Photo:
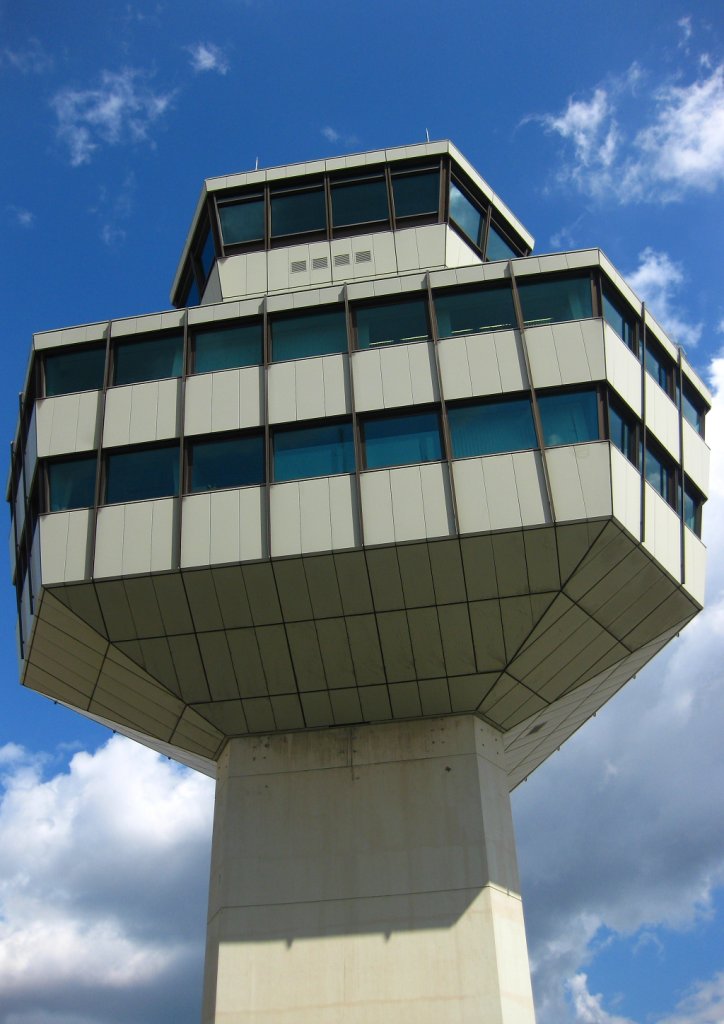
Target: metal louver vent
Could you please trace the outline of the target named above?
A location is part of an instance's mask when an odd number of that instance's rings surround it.
[[[338,254],[334,256],[334,267],[349,266],[350,264],[350,255],[346,253],[342,254]]]
[[[355,261],[357,264],[364,263],[370,263],[372,260],[372,256],[371,251],[367,250],[362,251],[355,252]]]
[[[318,257],[312,259],[312,270],[320,270],[327,269],[328,265],[328,261],[327,257]]]
[[[298,260],[296,261],[292,261],[290,265],[290,269],[291,273],[297,273],[306,271],[307,267],[307,260]]]

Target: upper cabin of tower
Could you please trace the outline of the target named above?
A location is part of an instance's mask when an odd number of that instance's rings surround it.
[[[477,263],[529,255],[535,240],[479,174],[449,141],[445,140],[206,179],[171,289],[171,302],[179,308],[249,296]]]

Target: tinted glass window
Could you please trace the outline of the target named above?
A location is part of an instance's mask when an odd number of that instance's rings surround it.
[[[183,358],[183,336],[180,332],[175,334],[152,336],[137,336],[131,339],[116,342],[114,348],[114,384],[120,385],[180,376],[182,372]]]
[[[439,420],[436,410],[400,416],[371,419],[364,423],[363,434],[364,438],[366,467],[370,469],[440,460],[442,456],[442,447]]]
[[[326,230],[326,216],[324,191],[322,187],[310,191],[292,192],[271,195],[271,231],[273,237],[277,237],[307,232],[322,231]]]
[[[702,497],[687,479],[685,486],[683,501],[683,511],[684,521],[687,527],[694,532],[697,536],[701,536],[701,521],[702,517],[701,512],[703,504]]]
[[[491,261],[504,260],[517,257],[519,255],[495,228],[491,223],[489,230],[486,249],[486,258]]]
[[[531,326],[587,318],[592,317],[592,302],[590,278],[586,276],[573,278],[555,279],[538,278],[534,279],[519,279],[518,286],[525,324]]]
[[[682,398],[682,409],[684,418],[703,436],[704,432],[704,420],[705,416],[701,401],[690,386],[685,379],[684,384]]]
[[[451,431],[453,454],[455,458],[485,455],[536,448],[537,444],[530,400],[525,398],[505,401],[463,406],[452,406],[448,408],[448,419]]]
[[[347,342],[346,321],[344,311],[336,309],[319,313],[302,315],[297,317],[285,317],[271,322],[272,358],[278,361],[347,351]]]
[[[190,446],[190,490],[196,492],[223,488],[238,487],[263,483],[265,478],[264,435],[256,434],[231,437],[209,438],[192,442]]]
[[[637,435],[634,417],[622,410],[617,404],[611,403],[609,407],[609,421],[610,439],[617,448],[638,468],[639,462],[638,446],[636,441]]]
[[[187,292],[182,304],[189,307],[199,305],[200,299],[198,288],[194,279],[192,279],[189,284]]]
[[[387,220],[389,215],[386,185],[384,179],[332,184],[331,192],[332,196],[333,226],[339,227]]]
[[[671,395],[674,366],[673,362],[653,338],[648,337],[646,342],[645,363],[646,370],[667,394]]]
[[[606,321],[633,352],[636,352],[636,345],[635,318],[626,308],[624,304],[604,286],[602,294],[603,314]]]
[[[211,231],[208,231],[207,235],[200,253],[200,260],[205,281],[208,277],[214,264],[215,254],[214,240]]]
[[[455,184],[451,182],[450,189],[450,218],[467,237],[474,244],[479,247],[481,243],[482,230],[484,223],[484,218],[479,210]]]
[[[274,480],[281,481],[302,478],[334,475],[354,472],[355,464],[353,436],[351,422],[327,423],[306,427],[275,429],[273,440],[274,454]]]
[[[96,454],[70,459],[47,463],[49,493],[49,511],[52,512],[93,506],[97,465]]]
[[[647,444],[645,460],[645,476],[648,483],[674,508],[675,502],[675,474],[674,467],[662,453]]]
[[[247,243],[264,239],[264,202],[262,197],[243,201],[219,205],[219,215],[224,243],[228,245]]]
[[[538,400],[544,435],[544,442],[546,446],[562,445],[597,440],[599,436],[597,393],[593,390],[577,392],[568,392],[555,395],[539,395]]]
[[[484,290],[464,292],[443,292],[435,296],[434,303],[437,317],[439,336],[445,338],[457,335],[478,333],[486,331],[511,329],[515,324],[515,316],[511,289],[507,286],[496,288],[488,288]]]
[[[392,179],[393,194],[396,218],[400,218],[430,214],[437,214],[439,203],[439,170],[409,174],[395,175]]]
[[[428,338],[429,332],[426,305],[424,299],[374,306],[357,308],[355,312],[356,340],[358,348],[369,348],[401,342],[409,342]]]
[[[106,502],[111,503],[158,498],[178,494],[179,478],[179,460],[178,445],[161,446],[107,454],[106,462]]]
[[[194,364],[195,373],[199,373],[258,364],[262,363],[262,324],[259,322],[211,328],[197,331],[194,336],[195,349]]]
[[[102,388],[105,362],[105,345],[101,344],[93,347],[51,351],[47,351],[44,356],[45,386],[45,396],[52,396]]]

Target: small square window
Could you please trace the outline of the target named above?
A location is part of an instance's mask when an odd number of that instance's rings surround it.
[[[355,466],[354,446],[351,423],[347,420],[334,423],[324,422],[312,425],[275,429],[273,436],[274,468],[274,481],[280,481],[341,474],[354,472]]]
[[[97,460],[96,453],[78,457],[46,462],[48,486],[48,512],[55,512],[94,506]]]
[[[194,440],[189,443],[189,491],[196,492],[263,484],[265,479],[264,437],[258,433],[206,438]]]
[[[436,410],[369,418],[363,425],[363,436],[366,468],[372,469],[442,460],[443,454],[439,416]]]
[[[179,487],[179,453],[178,444],[159,446],[148,446],[143,448],[107,453],[105,462],[106,484],[105,502],[109,504],[160,498],[177,495]]]

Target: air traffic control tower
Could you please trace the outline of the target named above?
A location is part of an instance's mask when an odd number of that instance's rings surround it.
[[[509,794],[687,624],[703,605],[705,551],[699,536],[709,466],[703,426],[710,396],[685,358],[598,249],[532,257],[532,236],[453,145],[439,142],[231,175],[205,182],[172,288],[175,310],[37,334],[22,401],[9,488],[23,683],[217,779],[203,1021],[224,1024],[529,1024],[534,1020]]]

